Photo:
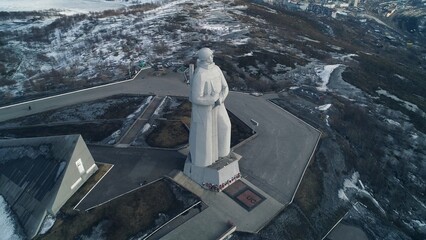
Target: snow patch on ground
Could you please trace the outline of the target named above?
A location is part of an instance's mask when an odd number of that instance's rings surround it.
[[[395,74],[393,75],[401,79],[402,80],[406,80],[406,78],[398,74]]]
[[[236,39],[234,39],[230,41],[231,44],[236,46],[243,45],[247,44],[249,42],[250,38],[246,37],[248,38]]]
[[[161,102],[154,112],[153,115],[157,115],[158,116],[163,109],[165,105],[164,105],[166,101],[169,97],[165,97]]]
[[[93,227],[88,235],[83,235],[78,239],[85,240],[101,240],[106,239],[105,234],[105,227],[108,227],[108,222],[107,220],[103,220],[97,225]]]
[[[324,104],[326,105],[322,105],[318,107],[316,108],[321,111],[325,111],[329,109],[332,105],[333,104]]]
[[[301,38],[306,41],[315,42],[316,43],[320,43],[320,41],[309,38],[305,36],[302,36]]]
[[[421,220],[414,219],[406,223],[404,220],[404,224],[411,229],[415,229],[418,232],[422,232],[420,233],[426,234],[426,223],[425,223]]]
[[[373,195],[366,190],[365,189],[360,179],[360,176],[358,172],[354,172],[351,178],[345,179],[343,184],[343,188],[338,191],[338,197],[343,200],[348,201],[349,199],[348,194],[354,194],[358,196],[367,198],[368,199],[384,214],[386,214],[384,210],[378,202],[373,196]]]
[[[243,55],[242,56],[242,57],[253,56],[253,51],[250,52]]]
[[[111,144],[109,145],[116,143],[118,140],[121,134],[121,129],[118,130],[111,134],[110,138],[109,136],[110,140],[109,139],[108,144]]]
[[[318,85],[317,90],[322,91],[326,91],[328,90],[327,85],[330,79],[330,77],[333,71],[340,66],[342,65],[340,64],[337,64],[333,65],[327,65],[322,68],[316,68],[315,70],[318,77],[320,77],[321,82]]]
[[[153,96],[150,96],[146,98],[146,99],[136,111],[126,117],[127,119],[131,119],[137,115],[148,105],[149,105],[153,98]]]
[[[6,201],[4,200],[3,196],[0,195],[0,230],[1,228],[0,240],[21,240],[22,238],[18,235],[17,231],[16,224],[13,219],[8,205]]]
[[[401,124],[391,119],[386,119],[386,122],[392,125],[400,127],[401,125]]]
[[[112,102],[111,103],[115,102],[114,100],[106,102],[97,102],[89,104],[83,104],[77,107],[73,108],[69,108],[59,111],[57,111],[47,118],[45,121],[55,122],[56,121],[84,121],[95,120],[99,116],[103,115],[110,105],[106,103]]]
[[[402,106],[411,111],[416,112],[420,111],[420,110],[417,105],[416,105],[412,103],[401,99],[396,96],[391,94],[385,90],[381,89],[380,90],[376,90],[376,93],[380,94],[378,95],[383,95],[396,101],[400,103]]]
[[[55,217],[51,215],[47,215],[43,222],[40,232],[40,234],[44,234],[48,232],[53,226],[56,220],[56,218]]]
[[[359,56],[356,54],[347,54],[345,55],[333,56],[334,59],[338,59],[342,61],[351,60],[355,60],[351,57],[355,57]]]
[[[328,115],[326,115],[326,120],[325,118],[326,124],[329,128],[330,127],[329,120],[330,116]]]
[[[417,226],[422,227],[426,227],[426,223],[422,222],[424,221],[416,220],[411,221],[417,225]]]
[[[338,193],[338,197],[343,200],[345,201],[349,201],[349,200],[345,193],[343,189],[339,189]]]
[[[142,130],[142,134],[148,131],[151,127],[152,126],[148,123],[147,123],[143,126]]]
[[[256,4],[253,3],[253,5],[255,5],[264,9],[270,13],[277,14],[279,13],[274,9],[268,7],[264,5]]]

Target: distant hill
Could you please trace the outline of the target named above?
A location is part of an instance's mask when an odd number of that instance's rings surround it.
[[[71,1],[67,0],[57,0],[53,1],[49,0],[22,0],[18,1],[12,0],[2,0],[0,3],[0,11],[35,11],[51,9],[58,9],[65,10],[78,13],[87,12],[101,11],[109,9],[115,9],[125,7],[129,5],[137,4],[150,3],[158,2],[160,0],[107,0],[109,1],[101,0],[75,0]]]

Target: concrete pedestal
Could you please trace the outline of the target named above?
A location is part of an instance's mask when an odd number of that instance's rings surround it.
[[[215,191],[222,191],[228,186],[235,181],[241,178],[238,161],[241,159],[241,156],[235,153],[231,153],[228,157],[221,158],[211,165],[206,167],[197,166],[192,163],[189,154],[185,164],[183,173],[205,188]]]

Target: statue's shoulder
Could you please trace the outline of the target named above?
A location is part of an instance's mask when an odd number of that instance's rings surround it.
[[[213,72],[221,71],[221,70],[217,65],[213,64],[211,65],[207,68],[201,67],[197,67],[195,71],[195,74],[193,75],[198,75],[200,77],[205,75],[209,75]]]
[[[217,72],[220,73],[222,73],[222,71],[220,67],[216,65],[215,65],[213,69]]]
[[[194,74],[194,78],[195,76],[198,77],[199,77],[204,73],[203,68],[199,67],[198,66],[195,70]]]
[[[201,76],[205,75],[203,74],[208,74],[211,69],[212,68],[207,69],[202,67],[198,67],[196,70],[196,74],[200,75]]]
[[[220,67],[215,64],[214,63],[213,69],[217,70],[221,70]]]

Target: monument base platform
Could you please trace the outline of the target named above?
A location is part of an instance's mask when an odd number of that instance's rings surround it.
[[[238,161],[241,159],[241,156],[235,153],[231,153],[228,157],[221,158],[211,165],[206,167],[200,167],[193,164],[190,159],[190,155],[189,154],[185,164],[183,173],[205,188],[210,190],[217,191],[221,191],[231,184],[237,180],[241,178]]]

